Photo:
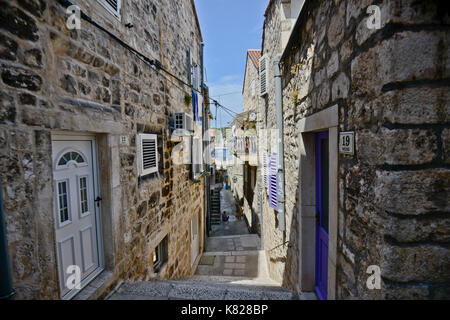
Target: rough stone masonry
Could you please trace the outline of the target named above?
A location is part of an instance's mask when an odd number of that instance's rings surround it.
[[[271,1],[266,12],[263,40],[263,54],[272,58],[278,53],[282,53],[283,95],[287,229],[285,235],[277,229],[277,213],[264,203],[264,231],[266,251],[288,239],[289,244],[268,252],[269,271],[272,277],[293,290],[299,284],[300,234],[302,226],[298,222],[300,213],[299,194],[302,184],[299,165],[300,158],[298,123],[302,119],[337,105],[339,112],[339,131],[355,131],[355,157],[338,156],[338,229],[336,275],[336,299],[441,299],[450,297],[450,219],[449,214],[450,174],[449,165],[450,89],[449,9],[446,1],[383,1],[337,0],[332,1],[306,1],[285,50],[281,46],[281,32],[286,26],[280,21],[282,1]],[[267,129],[275,126],[275,111],[273,87],[271,82],[271,91],[265,98],[260,111]],[[383,290],[368,290],[366,286],[368,265],[380,265]],[[365,10],[371,3],[381,8],[381,29],[369,29],[366,24],[368,15]]]
[[[56,252],[54,218],[51,133],[58,130],[82,133],[88,132],[96,135],[98,143],[104,243],[105,269],[111,272],[110,287],[114,286],[118,279],[133,280],[148,280],[153,276],[152,259],[154,249],[165,235],[169,236],[168,261],[159,278],[175,278],[192,274],[195,269],[190,263],[190,222],[195,214],[203,215],[203,183],[193,183],[189,177],[189,165],[173,165],[170,155],[175,145],[168,138],[169,119],[176,112],[191,112],[191,108],[183,104],[188,88],[176,83],[145,63],[106,33],[85,20],[81,20],[81,30],[69,30],[66,26],[66,9],[56,1],[34,0],[1,0],[0,5],[0,56],[1,70],[0,93],[0,174],[3,180],[2,188],[7,229],[7,237],[13,274],[13,283],[18,299],[56,299],[60,297]],[[76,2],[88,17],[147,57],[159,60],[164,67],[180,78],[188,80],[187,50],[199,64],[201,35],[193,1],[122,1],[120,20],[116,18],[98,1],[82,1]],[[139,179],[136,152],[136,136],[139,132],[158,134],[159,171],[149,176]],[[129,144],[119,144],[120,136],[128,137]],[[129,23],[133,24],[132,28],[125,27]],[[106,294],[108,287],[99,296]]]

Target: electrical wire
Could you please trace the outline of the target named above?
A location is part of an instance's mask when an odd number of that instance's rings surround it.
[[[240,93],[238,94],[242,94],[242,92],[240,91],[235,91],[237,92],[232,92],[228,93],[215,96],[212,97],[217,98],[224,96],[235,94]]]
[[[146,56],[132,47],[97,23],[88,16],[82,11],[80,9],[80,15],[82,19],[83,19],[95,27],[109,35],[110,37],[120,45],[135,55],[138,59],[142,61],[152,69],[162,76],[171,83],[177,88],[187,94],[189,95],[192,94],[179,86],[173,81],[159,72],[157,71],[161,70],[181,83],[186,86],[200,94],[203,95],[202,92],[164,68],[160,62],[156,59],[151,59]],[[59,4],[66,8],[74,4],[67,0],[58,0]],[[215,103],[219,103],[216,100],[209,97],[209,99]],[[237,115],[238,113],[228,109],[230,111]],[[219,104],[219,106],[225,109],[223,105]],[[208,107],[211,103],[207,103]]]

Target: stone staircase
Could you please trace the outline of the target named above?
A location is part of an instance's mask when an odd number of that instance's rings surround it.
[[[211,190],[211,214],[210,216],[212,225],[220,225],[221,223],[221,216],[220,195],[220,189],[216,188]]]
[[[218,277],[213,281],[205,281],[200,277],[193,277],[190,279],[159,281],[135,282],[124,282],[109,298],[109,300],[298,300],[298,295],[278,286],[267,284],[252,284],[250,280],[243,284],[231,283],[235,280],[239,280],[235,277]]]

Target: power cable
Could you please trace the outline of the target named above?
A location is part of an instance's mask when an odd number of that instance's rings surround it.
[[[192,94],[173,82],[172,80],[158,72],[160,70],[164,72],[186,86],[193,90],[202,95],[202,92],[169,71],[162,66],[161,62],[156,59],[151,59],[146,56],[129,45],[109,31],[90,18],[90,17],[80,10],[80,14],[81,18],[89,23],[98,29],[106,33],[115,41],[120,45],[132,53],[140,60],[151,67],[151,69],[157,72],[176,87],[180,90],[187,94]],[[66,0],[58,0],[58,3],[64,7],[67,8],[73,5],[72,1]],[[209,97],[209,99],[216,103],[217,101]],[[223,105],[219,104],[221,107],[225,108]],[[235,111],[228,109],[233,112]]]

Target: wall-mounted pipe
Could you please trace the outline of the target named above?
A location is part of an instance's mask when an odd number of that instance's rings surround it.
[[[208,131],[209,127],[208,123],[206,97],[205,93],[204,64],[204,43],[201,43],[201,90],[203,98],[202,111],[202,129],[203,151],[203,159],[204,167],[203,169],[205,173],[204,176],[204,195],[205,224],[205,239],[209,236],[209,232],[211,228],[210,215],[210,167],[210,163],[209,154],[204,152],[206,149],[209,153],[209,145],[208,141],[204,141]]]
[[[9,255],[8,254],[8,248],[6,234],[6,229],[4,216],[3,212],[3,208],[2,191],[1,187],[2,185],[2,181],[0,177],[0,300],[11,299],[14,294],[12,284]]]
[[[283,118],[282,83],[280,65],[279,67],[281,55],[277,55],[274,59],[273,63],[275,90],[276,118],[277,122],[278,138],[278,227],[280,231],[286,231],[285,220],[285,190],[284,167],[284,141]]]

